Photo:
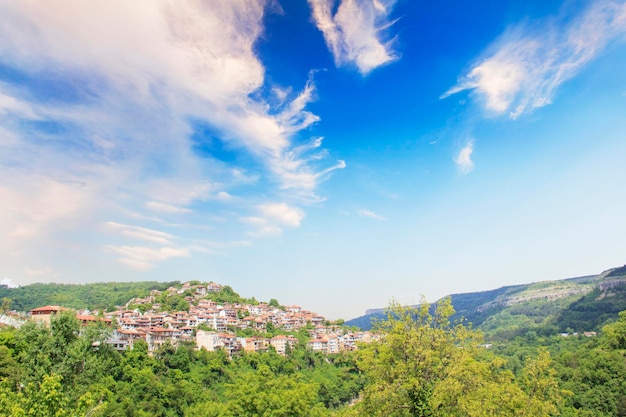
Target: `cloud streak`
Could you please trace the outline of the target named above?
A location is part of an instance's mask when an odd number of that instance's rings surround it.
[[[108,222],[107,225],[108,228],[117,232],[126,237],[162,244],[170,244],[174,236],[165,232],[154,230],[136,226],[121,224],[114,222]]]
[[[444,98],[465,90],[474,91],[487,111],[495,115],[507,114],[513,119],[551,103],[558,88],[562,83],[572,78],[604,49],[608,43],[626,33],[626,4],[621,1],[607,0],[592,2],[590,6],[572,19],[568,20],[551,19],[533,25],[525,24],[511,28],[495,42],[459,81],[456,85],[441,96]]]
[[[457,167],[462,174],[467,174],[471,172],[474,168],[474,163],[472,159],[473,149],[475,141],[471,140],[462,148],[454,159],[454,161]]]
[[[387,30],[394,22],[389,19],[395,2],[394,0],[342,0],[333,15],[333,10],[336,0],[309,0],[314,22],[323,35],[337,66],[354,65],[362,75],[366,75],[376,68],[398,59],[398,55],[393,49],[393,40],[385,40],[384,37]]]
[[[357,212],[357,214],[362,217],[381,221],[385,221],[388,219],[387,218],[376,213],[370,210],[364,209],[362,209]]]
[[[112,253],[119,255],[118,262],[131,268],[138,271],[147,271],[153,269],[155,264],[173,258],[189,256],[189,250],[170,247],[154,248],[138,246],[122,246],[110,245],[105,248]]]

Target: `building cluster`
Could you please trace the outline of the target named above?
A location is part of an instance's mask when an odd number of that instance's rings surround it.
[[[166,343],[176,346],[184,342],[193,343],[199,349],[204,348],[210,351],[222,349],[230,356],[242,351],[253,352],[267,351],[271,346],[278,354],[284,354],[298,343],[298,339],[292,335],[238,337],[237,333],[248,333],[263,334],[272,329],[279,329],[287,333],[307,328],[310,339],[307,345],[309,349],[326,353],[336,353],[343,350],[355,350],[358,341],[367,342],[373,338],[369,332],[348,332],[337,326],[328,326],[324,317],[296,306],[281,307],[264,303],[251,304],[221,303],[211,300],[210,293],[221,292],[220,284],[196,285],[185,283],[179,288],[169,287],[164,295],[175,294],[182,295],[189,304],[189,311],[160,311],[162,306],[155,302],[163,297],[161,292],[154,289],[148,297],[131,299],[125,307],[113,312],[105,313],[103,317],[97,317],[86,311],[78,311],[77,318],[84,324],[101,320],[115,327],[107,343],[121,351],[133,348],[133,344],[140,339],[147,343],[149,351],[153,352]],[[64,309],[57,306],[47,306],[30,311],[32,319],[50,323],[50,317]],[[130,309],[142,305],[147,307]]]
[[[374,340],[379,336],[374,333],[365,331],[349,332],[343,328],[336,326],[318,326],[310,332],[311,339],[307,343],[307,349],[314,351],[318,351],[329,354],[337,353],[341,351],[349,351],[356,350],[358,342],[368,343]]]

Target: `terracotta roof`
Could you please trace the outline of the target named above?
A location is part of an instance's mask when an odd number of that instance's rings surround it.
[[[49,306],[45,306],[37,308],[36,308],[30,311],[31,313],[36,312],[53,311],[57,312],[59,311],[68,310],[69,309],[59,306],[47,305]]]
[[[151,330],[149,331],[154,332],[174,332],[177,330],[175,329],[170,329],[157,327],[153,327],[149,329]]]
[[[84,321],[98,321],[111,322],[111,319],[104,318],[100,318],[93,315],[78,315],[75,317],[79,320]]]

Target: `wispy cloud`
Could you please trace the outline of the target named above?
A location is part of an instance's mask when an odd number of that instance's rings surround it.
[[[146,241],[164,244],[169,244],[173,240],[174,236],[168,233],[164,232],[141,227],[122,224],[114,222],[107,222],[107,227],[119,233],[124,236]]]
[[[87,211],[92,208],[92,204],[95,199],[93,188],[83,185],[78,179],[62,181],[31,174],[16,178],[8,168],[4,172],[9,174],[3,178],[4,184],[0,186],[0,201],[3,201],[3,206],[0,210],[0,232],[11,237],[11,239],[26,240],[45,235],[53,229],[62,227],[72,220],[81,221]]]
[[[207,222],[203,206],[230,202],[233,219],[259,213],[241,192],[231,199],[231,188],[254,182],[269,202],[279,197],[319,202],[315,189],[330,173],[345,166],[344,161],[333,161],[316,138],[307,143],[306,130],[321,119],[306,108],[315,98],[315,82],[311,75],[306,85],[275,88],[280,99],[277,105],[258,92],[273,87],[265,78],[265,68],[255,52],[255,44],[262,34],[266,1],[236,0],[127,2],[115,0],[89,5],[77,0],[62,0],[52,3],[0,2],[0,61],[21,79],[39,80],[33,83],[4,78],[0,86],[0,193],[0,241],[8,241],[8,236],[23,241],[36,238],[42,247],[50,243],[54,231],[102,230],[102,225],[129,212],[137,214],[127,222],[163,217]],[[197,124],[208,126],[220,140],[255,162],[242,167],[211,152],[198,152]],[[169,240],[167,236],[153,235],[143,225],[124,228],[124,237]],[[125,265],[151,264],[165,257],[161,253],[150,262],[126,256]],[[71,239],[68,233],[57,233],[53,239]]]
[[[282,234],[284,227],[299,227],[305,215],[302,209],[291,206],[285,203],[268,203],[257,206],[257,216],[250,216],[241,218],[241,221],[253,226],[254,230],[248,232],[249,235],[258,237],[275,236]]]
[[[215,198],[222,201],[229,201],[233,199],[234,197],[230,194],[229,193],[224,191],[221,191],[216,194]]]
[[[333,15],[333,10],[336,4],[336,0],[309,0],[313,18],[318,28],[323,34],[326,42],[334,57],[336,65],[340,66],[348,64],[356,66],[360,73],[364,75],[381,66],[397,59],[398,55],[393,49],[393,39],[385,40],[387,29],[394,23],[389,18],[396,0],[342,0]]]
[[[362,217],[381,221],[385,221],[388,219],[387,218],[376,213],[370,210],[364,209],[362,209],[357,212],[357,214]]]
[[[186,208],[177,206],[170,204],[160,202],[150,201],[145,204],[147,208],[153,211],[166,213],[177,214],[184,214],[189,213],[192,211]]]
[[[485,109],[495,114],[508,114],[512,119],[548,104],[552,101],[558,87],[564,82],[576,75],[580,70],[603,50],[608,43],[626,32],[626,2],[612,0],[590,2],[589,7],[573,18],[569,19],[551,19],[533,24],[524,24],[511,28],[494,43],[460,80],[457,84],[445,93],[442,98],[466,90],[473,90],[481,99]]]
[[[37,117],[34,111],[29,104],[23,102],[15,98],[15,97],[4,94],[0,90],[0,113],[5,114],[15,114],[28,119],[36,119]]]
[[[172,258],[189,256],[189,250],[185,249],[168,247],[156,248],[136,246],[123,246],[109,245],[105,248],[111,252],[119,255],[117,261],[137,271],[147,271],[154,268],[155,264]]]
[[[454,159],[455,164],[456,163],[457,167],[461,173],[466,174],[470,173],[474,168],[474,163],[472,159],[473,149],[474,145],[474,141],[470,139],[466,144],[459,152]]]
[[[248,231],[247,235],[251,237],[273,237],[281,235],[283,231],[282,227],[272,223],[267,219],[259,217],[246,217],[241,219],[241,221],[250,225],[253,226],[253,230]]]

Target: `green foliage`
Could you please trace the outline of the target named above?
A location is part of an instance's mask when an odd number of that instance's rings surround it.
[[[607,321],[617,318],[618,313],[626,308],[626,284],[621,284],[605,290],[597,288],[582,297],[570,305],[560,313],[555,322],[561,332],[570,327],[578,332],[599,330]]]
[[[269,306],[272,306],[277,308],[281,306],[277,299],[273,298],[269,300]]]
[[[13,300],[7,297],[2,297],[2,310],[3,314],[5,314],[9,311],[10,311],[13,304]]]
[[[189,304],[184,298],[184,296],[182,296],[177,293],[163,292],[155,298],[155,302],[161,305],[160,311],[174,312],[179,311],[189,311]]]
[[[306,381],[302,378],[296,378],[285,375],[277,375],[266,365],[262,364],[254,371],[241,374],[228,387],[227,396],[228,402],[224,416],[277,417],[295,417],[299,416],[306,417],[321,417],[326,415],[323,405],[319,402],[318,393],[319,388],[315,383]]]
[[[9,288],[5,286],[0,286],[0,298],[8,298],[12,300],[12,308],[21,311],[28,311],[46,305],[59,305],[70,308],[81,309],[108,309],[112,306],[124,305],[132,298],[149,296],[150,291],[154,289],[162,291],[173,285],[178,285],[179,281],[171,282],[162,282],[146,281],[144,282],[117,282],[82,284],[34,284],[13,288]]]
[[[619,313],[617,322],[606,325],[602,330],[606,341],[612,348],[619,349],[626,349],[626,310]]]
[[[226,286],[222,286],[220,291],[207,294],[205,298],[216,302],[220,304],[230,303],[231,304],[259,304],[254,298],[248,299],[242,297],[232,289],[233,288],[227,285]]]
[[[107,330],[98,326],[82,327],[72,313],[64,312],[53,318],[50,328],[32,321],[17,329],[0,329],[0,415],[13,416],[144,416],[168,417],[172,416],[329,416],[335,409],[352,401],[358,394],[363,384],[351,354],[327,356],[297,348],[286,358],[273,351],[262,354],[243,354],[231,361],[223,351],[214,352],[196,351],[192,345],[182,344],[177,347],[166,343],[151,355],[145,342],[141,340],[135,342],[133,350],[121,353],[112,349],[106,344]]]
[[[499,332],[497,321],[512,333],[489,349],[481,347],[482,334],[454,320],[455,312],[449,299],[444,299],[434,307],[423,302],[418,309],[392,306],[385,319],[378,323],[379,340],[361,346],[359,351],[328,355],[304,349],[310,327],[298,331],[299,344],[284,357],[271,349],[266,353],[244,353],[230,360],[224,351],[195,350],[189,343],[176,346],[166,343],[150,354],[146,342],[136,341],[133,350],[119,353],[104,343],[110,330],[101,323],[83,328],[71,312],[64,312],[53,318],[49,327],[30,321],[18,329],[0,328],[0,415],[12,416],[169,417],[299,416],[388,417],[423,416],[441,417],[524,416],[626,416],[626,311],[604,326],[600,338],[549,336],[558,305],[539,299],[502,309],[499,320],[485,321],[495,333]],[[246,302],[228,286],[210,296],[222,302]],[[181,295],[163,292],[161,302],[176,311]]]
[[[365,374],[367,381],[362,393],[362,400],[346,415],[381,417],[440,416],[542,416],[556,415],[564,393],[560,390],[547,351],[543,351],[525,364],[523,375],[528,377],[516,379],[513,373],[504,367],[505,361],[479,349],[480,334],[461,325],[451,325],[450,318],[454,312],[449,299],[443,299],[430,314],[427,303],[422,303],[419,309],[392,306],[387,319],[379,324],[378,328],[383,334],[380,340],[363,347],[358,353],[358,366]]]

